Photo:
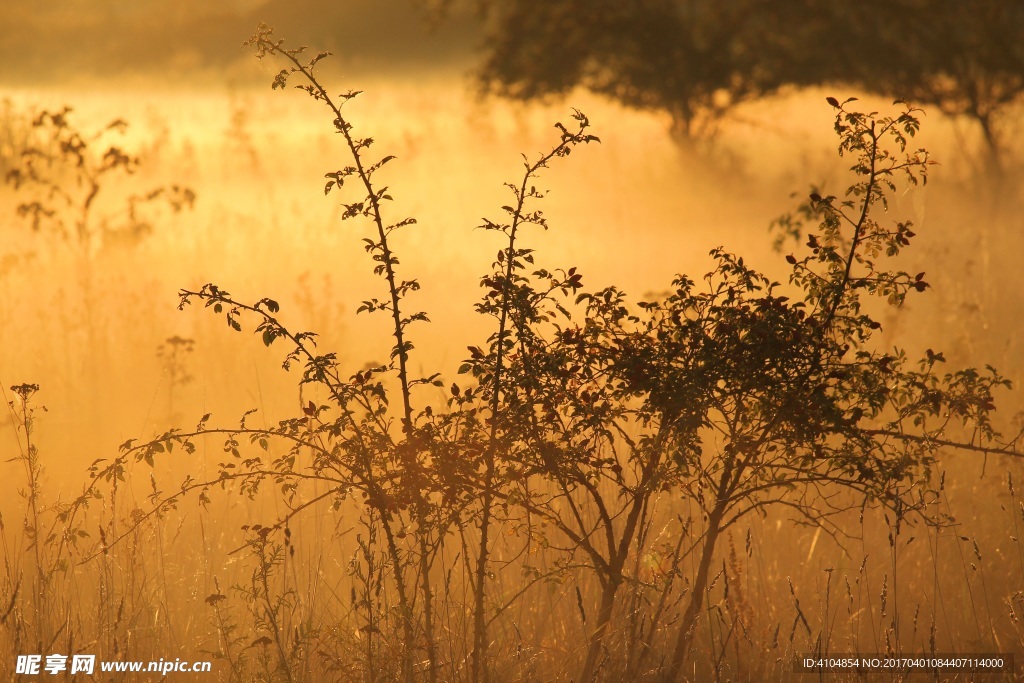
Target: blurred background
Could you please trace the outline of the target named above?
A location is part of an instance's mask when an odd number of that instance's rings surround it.
[[[547,149],[574,106],[587,113],[602,144],[581,149],[543,174],[550,231],[527,236],[541,266],[579,267],[589,288],[617,284],[638,299],[659,294],[680,271],[698,279],[712,264],[707,252],[720,244],[777,278],[785,277],[790,241],[779,250],[769,224],[813,190],[841,193],[848,180],[847,162],[837,156],[829,97],[860,97],[868,108],[889,112],[896,97],[925,108],[922,133],[911,145],[927,147],[937,163],[928,186],[901,188],[889,209],[895,219],[914,221],[919,236],[899,267],[926,273],[933,288],[884,321],[885,340],[919,354],[926,348],[945,349],[951,366],[994,364],[1021,386],[1024,302],[1019,276],[1024,244],[1021,137],[1024,62],[1022,5],[1012,0],[873,0],[859,3],[685,0],[509,0],[227,0],[218,4],[193,0],[4,0],[0,5],[0,249],[0,386],[39,383],[36,435],[53,498],[74,495],[94,459],[111,457],[125,439],[149,437],[212,412],[227,425],[252,407],[267,424],[296,413],[301,397],[278,352],[206,311],[176,308],[179,290],[213,282],[244,300],[273,297],[291,329],[316,331],[352,370],[384,360],[390,347],[387,320],[354,315],[359,303],[384,291],[361,246],[363,227],[342,219],[338,195],[323,196],[324,175],[348,163],[325,108],[298,92],[269,89],[280,64],[258,63],[242,44],[263,21],[287,44],[335,54],[317,67],[331,91],[363,90],[347,107],[358,134],[375,137],[378,152],[399,157],[384,174],[394,196],[393,217],[415,216],[420,223],[395,237],[403,277],[417,277],[424,289],[412,299],[434,322],[417,330],[416,371],[453,374],[465,355],[490,329],[471,308],[499,243],[476,227],[510,201],[504,184],[521,174],[521,157]],[[964,484],[954,493],[964,514],[999,527],[980,461],[948,459]],[[15,415],[0,416],[0,476],[20,477]],[[781,576],[814,553],[818,537],[799,536],[800,558],[774,558],[769,574]],[[216,452],[189,463],[162,463],[169,473],[203,466]],[[1016,393],[1000,412],[1009,425],[1022,404]],[[0,507],[15,515],[25,502],[10,494]],[[989,551],[1008,552],[1005,538],[993,538]]]

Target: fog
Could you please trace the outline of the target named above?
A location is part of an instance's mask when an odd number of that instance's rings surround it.
[[[418,223],[393,234],[400,278],[417,278],[408,306],[429,313],[430,323],[409,328],[416,374],[443,373],[445,387],[468,356],[467,345],[485,343],[494,322],[473,310],[485,292],[479,281],[506,243],[479,227],[512,201],[506,182],[519,183],[525,154],[528,161],[558,142],[557,121],[571,123],[572,107],[588,114],[600,145],[584,145],[541,172],[547,230],[524,228],[538,268],[577,268],[591,291],[615,284],[635,302],[662,297],[680,272],[698,280],[715,265],[708,252],[719,245],[784,283],[787,254],[803,247],[792,241],[774,249],[770,223],[816,191],[840,194],[850,181],[849,161],[837,156],[832,110],[824,100],[864,94],[831,89],[793,91],[745,106],[727,118],[714,140],[682,145],[659,111],[637,111],[581,89],[560,100],[521,103],[479,96],[469,75],[484,39],[481,21],[468,12],[432,26],[421,9],[397,0],[337,4],[239,0],[215,8],[203,3],[64,2],[52,6],[9,0],[0,6],[0,169],[6,174],[38,131],[29,124],[41,112],[72,108],[69,121],[86,135],[122,118],[129,125],[101,139],[138,156],[138,170],[103,178],[93,212],[97,232],[90,240],[36,229],[16,209],[26,195],[11,182],[0,186],[0,382],[13,409],[0,416],[1,475],[9,482],[0,510],[10,538],[7,562],[32,548],[18,529],[28,501],[25,491],[24,435],[12,386],[35,382],[34,405],[44,406],[31,425],[45,475],[41,490],[51,505],[78,496],[96,459],[112,459],[126,439],[151,440],[174,426],[190,430],[207,412],[213,423],[234,426],[245,410],[258,409],[252,419],[267,427],[298,413],[308,400],[328,401],[317,387],[298,388],[299,369],[282,370],[285,348],[265,346],[247,323],[240,334],[197,302],[177,311],[179,290],[214,283],[244,302],[270,296],[288,329],[316,331],[320,351],[335,351],[345,374],[387,361],[393,342],[386,316],[356,314],[362,301],[387,294],[362,246],[369,229],[358,219],[342,221],[342,201],[356,201],[355,189],[324,195],[325,175],[351,163],[323,104],[269,87],[281,65],[259,62],[239,47],[262,19],[287,41],[337,53],[322,71],[330,91],[364,91],[343,109],[359,135],[374,137],[373,153],[398,157],[378,175],[394,199],[387,207],[392,220],[415,216]],[[1019,256],[1024,252],[1019,174],[989,181],[981,172],[978,132],[967,122],[928,111],[915,146],[927,147],[937,162],[927,186],[901,187],[888,208],[893,219],[913,221],[920,236],[897,266],[910,273],[926,271],[930,290],[882,318],[882,344],[906,347],[911,357],[942,348],[951,367],[991,363],[1020,386],[1024,364],[1024,298],[1020,297]],[[244,582],[249,567],[228,552],[245,543],[240,525],[270,522],[287,507],[271,492],[249,501],[228,491],[205,518],[191,501],[127,544],[145,556],[160,539],[160,566],[172,571],[152,601],[173,614],[110,627],[148,644],[138,650],[170,658],[204,659],[214,628],[186,616],[228,573]],[[794,577],[816,632],[835,606],[812,606],[835,571],[874,582],[851,610],[876,610],[883,565],[856,568],[889,553],[881,518],[848,519],[863,535],[852,558],[815,530],[793,529],[785,512],[751,522],[757,553],[742,550],[744,529],[737,528],[715,562],[752,558],[743,573],[750,631],[768,642],[796,624],[786,577]],[[1020,552],[1006,525],[1019,523],[1006,478],[1019,469],[1015,461],[947,455],[951,489],[944,503],[970,527],[986,558],[950,580],[963,592],[986,590],[987,618],[960,604],[940,629],[943,647],[977,652],[1021,652],[1007,608],[1023,588],[1021,570],[1002,566]],[[586,627],[575,623],[577,598],[596,596],[593,579],[540,591],[518,607],[517,628],[534,629],[539,671],[553,671],[551,681],[572,675],[556,667],[580,651],[557,641],[586,640]],[[919,542],[908,553],[902,600],[907,623],[915,604],[929,603],[929,575],[944,552]],[[183,474],[212,475],[222,455],[219,436],[208,439],[194,457],[177,452],[153,470],[170,489]],[[160,199],[140,209],[146,228],[122,232],[126,198],[179,185],[195,192],[195,204],[177,211]],[[143,462],[127,473],[125,510],[147,509],[150,469]],[[202,525],[202,563],[177,565],[169,547]],[[1020,393],[1002,395],[998,417],[1011,433]],[[341,530],[320,510],[307,521],[309,538]],[[335,577],[348,576],[351,549],[316,570]],[[234,593],[245,644],[263,632],[245,621],[243,599]],[[915,651],[922,651],[930,625],[915,623]],[[421,390],[424,402],[448,398],[446,388]],[[104,576],[95,564],[75,565],[79,577]],[[891,103],[864,95],[863,107],[885,111]],[[508,680],[543,680],[545,673],[507,675]],[[117,508],[112,497],[89,514]],[[309,544],[299,556],[319,562]],[[83,650],[99,652],[102,634]],[[227,667],[211,680],[233,680]]]

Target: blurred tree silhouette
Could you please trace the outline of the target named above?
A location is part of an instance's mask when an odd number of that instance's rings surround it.
[[[490,20],[485,58],[477,74],[486,91],[524,100],[563,93],[579,85],[630,105],[662,110],[671,114],[674,131],[685,139],[710,135],[722,116],[737,105],[788,88],[835,84],[855,85],[869,92],[935,106],[950,115],[965,116],[977,122],[994,164],[999,165],[998,117],[1024,92],[1024,5],[1016,0],[866,0],[856,3],[804,0],[770,3],[754,0],[562,0],[537,3],[530,0],[467,0]],[[441,15],[461,0],[419,0]]]
[[[977,123],[986,147],[992,171],[1003,170],[1006,139],[1000,132],[1001,119],[1009,108],[1020,102],[1024,87],[1024,5],[1013,0],[980,0],[966,4],[955,0],[900,0],[894,3],[872,0],[859,12],[871,11],[863,20],[848,22],[856,31],[848,42],[848,49],[855,49],[843,66],[855,69],[848,79],[869,91],[897,96],[936,107],[949,116],[963,116]],[[869,17],[884,17],[888,20],[871,25]],[[872,40],[878,41],[876,49],[869,49]]]
[[[608,0],[592,3],[581,0],[559,0],[539,7],[522,1],[489,6],[493,31],[490,51],[478,74],[487,89],[507,96],[529,98],[565,92],[579,84],[630,105],[663,110],[671,115],[674,133],[687,138],[709,135],[724,112],[742,102],[768,95],[789,83],[805,78],[809,72],[781,58],[789,52],[784,41],[797,39],[808,27],[790,23],[786,13],[764,5],[757,12],[749,0],[718,2],[711,0],[640,0],[632,5]],[[796,35],[787,36],[783,28],[789,23]]]

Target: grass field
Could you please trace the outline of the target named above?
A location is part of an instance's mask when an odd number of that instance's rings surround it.
[[[0,186],[0,381],[12,408],[0,417],[0,472],[9,484],[3,500],[3,569],[0,573],[0,676],[10,677],[18,654],[89,653],[110,660],[211,660],[214,673],[167,680],[401,680],[400,658],[412,656],[417,680],[473,680],[473,554],[480,530],[469,526],[433,527],[431,562],[419,563],[416,516],[396,514],[405,578],[414,586],[431,577],[433,639],[417,631],[411,656],[384,549],[385,525],[355,492],[331,504],[331,483],[312,481],[296,497],[273,476],[249,496],[216,487],[154,510],[153,492],[172,492],[185,477],[215,478],[226,455],[222,435],[198,437],[194,454],[177,451],[131,467],[67,525],[60,513],[78,496],[96,459],[113,460],[128,438],[144,442],[213,413],[208,426],[234,427],[247,409],[249,423],[270,429],[330,396],[281,369],[284,351],[247,332],[239,336],[198,304],[178,312],[178,290],[215,282],[242,300],[276,299],[289,329],[317,331],[320,350],[334,350],[345,375],[388,361],[393,330],[387,317],[356,315],[360,302],[386,292],[363,249],[364,226],[342,219],[338,195],[323,196],[324,174],[346,166],[345,149],[318,106],[296,94],[244,89],[205,91],[54,89],[0,93],[0,164],[13,168],[33,111],[71,105],[74,124],[89,132],[118,117],[131,124],[118,143],[140,155],[138,172],[105,183],[94,212],[116,226],[127,195],[177,183],[195,190],[195,207],[178,212],[154,203],[147,231],[83,241],[32,226],[15,211],[25,192]],[[1020,547],[1024,474],[1015,459],[940,451],[931,481],[945,483],[924,517],[949,519],[942,529],[853,506],[830,528],[798,526],[784,505],[730,527],[719,543],[685,674],[689,680],[807,680],[791,666],[795,653],[1024,653],[1024,552]],[[571,103],[586,112],[602,144],[581,149],[540,176],[550,230],[525,233],[540,267],[578,268],[588,289],[616,285],[638,299],[660,297],[678,272],[698,277],[715,266],[707,252],[720,244],[778,280],[789,272],[768,225],[815,186],[837,194],[847,185],[847,161],[837,158],[825,93],[813,92],[752,106],[707,149],[684,149],[668,138],[663,120],[578,93]],[[445,406],[469,345],[484,343],[493,323],[472,309],[502,236],[475,228],[510,200],[503,183],[521,178],[521,160],[548,148],[567,107],[476,102],[453,75],[430,80],[378,80],[345,109],[359,134],[375,136],[375,151],[397,155],[381,177],[394,196],[393,216],[419,219],[392,239],[402,273],[421,282],[409,305],[429,312],[431,324],[416,329],[412,373],[442,373],[444,386],[417,390],[420,403]],[[1019,182],[998,186],[972,172],[970,133],[935,115],[918,139],[940,162],[927,186],[897,191],[888,213],[919,226],[920,237],[898,268],[929,273],[930,292],[880,316],[882,348],[944,349],[950,367],[991,363],[1020,385],[1024,305],[1016,275],[1024,238]],[[570,681],[583,668],[603,586],[555,527],[527,532],[525,521],[510,513],[492,526],[487,674],[492,681]],[[685,549],[706,521],[694,501],[677,492],[651,501],[642,543],[629,556],[632,580],[617,602],[595,676],[603,680],[657,680],[698,557]],[[1020,395],[1001,393],[995,420],[1010,435],[1020,430]],[[38,383],[31,422],[13,385]],[[266,457],[286,457],[288,447],[276,444]],[[76,546],[67,547],[69,528],[82,531]]]

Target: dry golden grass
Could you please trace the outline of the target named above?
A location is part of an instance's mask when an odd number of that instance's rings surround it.
[[[391,343],[385,322],[354,317],[359,301],[378,294],[379,282],[368,273],[358,230],[341,221],[337,200],[322,195],[323,174],[345,165],[337,139],[321,126],[311,103],[262,91],[152,93],[12,92],[7,122],[29,108],[71,103],[85,129],[118,115],[132,122],[126,143],[140,150],[144,168],[132,183],[186,182],[199,194],[194,212],[161,216],[152,234],[137,243],[114,244],[86,259],[52,236],[31,234],[13,215],[13,190],[0,187],[5,236],[0,259],[0,383],[40,383],[32,435],[45,473],[37,490],[46,522],[81,488],[85,470],[96,458],[112,458],[127,437],[149,438],[211,412],[229,424],[250,407],[260,411],[251,419],[270,426],[316,395],[300,395],[274,349],[226,333],[222,319],[174,308],[177,290],[216,280],[247,301],[269,295],[280,301],[293,329],[314,329],[350,370],[384,360]],[[848,516],[845,546],[778,513],[733,530],[721,552],[697,635],[693,680],[742,680],[792,680],[791,655],[820,648],[830,652],[944,651],[1024,653],[1024,563],[1019,530],[1024,530],[1024,473],[1015,461],[942,455],[946,497],[937,511],[954,515],[958,525],[942,530],[903,527],[890,546],[891,525],[877,512]],[[529,236],[543,263],[578,267],[591,287],[614,283],[637,296],[666,289],[674,272],[702,273],[709,268],[708,249],[721,243],[771,273],[780,273],[766,225],[791,204],[788,194],[820,180],[836,191],[843,183],[829,133],[830,117],[815,93],[759,106],[726,130],[715,155],[681,150],[668,141],[662,120],[578,95],[604,144],[545,179],[552,232]],[[204,510],[189,501],[140,527],[107,551],[65,573],[53,567],[32,578],[39,560],[24,527],[26,500],[11,494],[2,500],[5,575],[0,575],[0,601],[0,675],[9,674],[16,654],[50,651],[29,637],[44,632],[80,651],[127,659],[216,659],[214,680],[278,680],[272,652],[253,644],[263,612],[255,580],[241,525],[273,521],[285,510],[278,496],[267,490],[252,500],[220,495]],[[414,302],[432,315],[431,333],[417,339],[416,363],[453,375],[466,350],[451,341],[485,336],[488,330],[472,311],[479,277],[501,244],[473,226],[507,200],[501,186],[522,152],[544,148],[562,108],[473,102],[454,78],[432,82],[369,83],[348,114],[400,160],[388,172],[398,214],[417,216],[420,224],[396,237],[403,269],[424,283]],[[936,123],[924,142],[943,163],[928,188],[901,194],[892,212],[923,224],[922,247],[914,257],[928,269],[935,292],[885,323],[909,348],[947,348],[956,364],[992,361],[1013,379],[1021,379],[1022,299],[1013,269],[1024,248],[1021,195],[991,197],[965,169],[949,125]],[[291,549],[267,584],[285,632],[321,648],[295,656],[325,680],[348,679],[368,634],[354,627],[359,505],[336,511],[318,510],[293,524]],[[584,655],[587,634],[579,609],[598,600],[593,579],[543,583],[495,629],[493,681],[569,681]],[[82,521],[91,536],[127,530],[150,487],[148,468],[140,468]],[[652,515],[652,553],[638,559],[653,582],[661,581],[687,509],[668,507]],[[499,595],[515,596],[524,564],[550,570],[551,556],[536,547],[524,558],[512,537],[495,545]],[[161,486],[214,471],[222,443],[209,437],[195,455],[159,460],[154,472]],[[10,491],[28,486],[16,411],[0,418],[0,470]],[[436,590],[448,596],[441,628],[462,633],[470,619],[470,576],[436,576]],[[636,649],[625,610],[607,644],[610,659]],[[175,369],[156,350],[174,336],[196,341]],[[400,645],[381,635],[381,681],[397,671],[386,660]],[[472,643],[453,643],[445,661],[465,663]],[[455,665],[444,675],[464,681],[467,670]],[[1018,404],[1010,400],[1000,412],[1008,422]]]

